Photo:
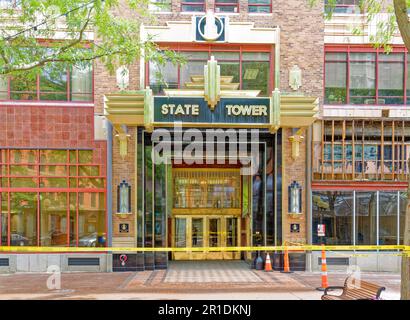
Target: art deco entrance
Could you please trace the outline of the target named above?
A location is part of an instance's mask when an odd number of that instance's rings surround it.
[[[240,252],[221,252],[212,249],[222,247],[235,247],[241,245],[241,227],[242,221],[246,224],[246,219],[241,219],[242,207],[242,179],[239,168],[226,169],[212,168],[185,169],[173,168],[174,200],[172,214],[171,239],[173,247],[182,248],[205,248],[201,251],[174,252],[172,258],[176,260],[189,260],[240,259]]]

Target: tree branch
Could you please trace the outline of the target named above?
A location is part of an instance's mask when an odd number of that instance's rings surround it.
[[[27,71],[31,70],[35,68],[41,67],[50,62],[71,62],[72,60],[57,58],[71,48],[82,42],[85,32],[91,20],[91,14],[94,8],[94,6],[89,9],[85,23],[79,31],[78,38],[64,46],[58,49],[58,51],[49,56],[39,60],[32,64],[20,66],[14,66],[7,68],[7,66],[1,74],[5,75],[17,71],[21,72],[22,71]],[[6,57],[1,54],[2,58],[7,64]]]

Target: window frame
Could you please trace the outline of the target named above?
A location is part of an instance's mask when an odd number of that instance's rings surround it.
[[[232,2],[222,2],[218,3],[218,0],[215,0],[214,5],[214,10],[216,14],[230,14],[234,13],[235,14],[240,12],[239,0],[237,0],[234,2],[236,0],[231,0]],[[230,11],[217,11],[218,7],[235,7],[236,9],[237,10],[232,12]]]
[[[403,103],[399,104],[380,104],[379,97],[379,64],[398,63],[398,61],[380,61],[379,56],[385,53],[383,48],[374,48],[369,46],[353,45],[327,45],[324,52],[323,77],[323,97],[326,102],[326,63],[334,63],[338,62],[345,63],[346,67],[346,102],[342,104],[325,102],[325,105],[354,106],[370,106],[374,105],[387,106],[405,106],[410,104],[410,100],[408,101],[410,97],[407,93],[407,78],[410,60],[409,54],[404,46],[393,46],[391,54],[403,54],[404,56],[402,61],[403,65]],[[375,74],[375,88],[374,86],[375,93],[375,103],[369,104],[360,103],[360,104],[351,104],[350,86],[351,62],[356,62],[360,60],[352,60],[349,56],[353,53],[370,53],[375,54],[375,60],[370,62],[374,62]],[[346,60],[327,60],[326,55],[328,53],[341,53],[346,54]],[[380,96],[381,100],[387,96]]]
[[[40,73],[36,76],[35,83],[36,91],[15,91],[11,90],[12,76],[5,76],[7,84],[7,91],[0,91],[0,95],[5,93],[7,97],[6,99],[0,99],[0,103],[3,102],[7,102],[11,101],[16,102],[38,102],[47,103],[51,102],[66,103],[78,103],[83,104],[94,103],[95,83],[94,62],[91,62],[91,92],[85,92],[80,94],[91,98],[88,100],[73,100],[73,95],[79,95],[76,93],[71,92],[72,84],[71,82],[72,78],[72,73],[71,68],[67,68],[65,75],[66,75],[66,86],[65,91],[66,99],[64,100],[40,99],[42,95],[54,94],[58,94],[63,92],[40,91],[41,84],[41,80],[42,74]],[[25,93],[32,93],[35,99],[13,99],[11,94],[23,94]]]
[[[354,1],[358,3],[352,4],[340,4],[336,3],[333,9],[333,14],[362,14],[360,6],[360,0],[356,0]],[[359,13],[353,12],[337,12],[335,11],[339,8],[352,8],[354,12],[355,10],[356,12],[356,8],[359,9],[360,12]],[[324,9],[326,13],[328,8],[326,1],[324,3]]]
[[[207,1],[203,0],[201,1],[203,2],[194,2],[187,0],[189,1],[181,1],[180,8],[180,12],[185,13],[201,13],[206,12],[207,8]],[[202,9],[204,10],[198,11],[194,11],[184,10],[184,6],[189,6],[198,7],[202,6]]]
[[[247,5],[247,9],[249,14],[270,14],[272,13],[273,3],[272,5],[272,0],[269,1],[269,4],[253,4],[248,0]],[[267,12],[252,12],[250,11],[250,7],[269,7],[269,11]]]
[[[177,43],[157,43],[160,49],[172,50],[178,52],[208,52],[208,60],[213,52],[239,52],[239,60],[226,59],[220,61],[227,62],[239,62],[239,78],[240,83],[239,90],[242,90],[242,63],[250,60],[243,59],[243,52],[258,53],[269,53],[269,75],[269,83],[267,87],[267,95],[269,97],[275,86],[274,80],[275,56],[275,49],[273,45],[241,45],[213,44],[188,44],[188,45]],[[150,73],[149,62],[145,62],[145,87],[150,86]],[[181,67],[177,65],[177,81],[178,85],[177,89],[181,89]],[[204,59],[192,59],[191,61],[204,61]]]

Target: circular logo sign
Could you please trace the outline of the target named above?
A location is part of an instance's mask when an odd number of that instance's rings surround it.
[[[200,35],[204,40],[209,41],[214,41],[218,39],[222,34],[224,30],[224,24],[222,20],[218,17],[212,14],[208,13],[198,21],[198,31]]]

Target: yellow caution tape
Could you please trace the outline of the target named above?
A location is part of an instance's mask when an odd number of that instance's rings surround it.
[[[28,253],[32,252],[37,253],[41,252],[56,253],[67,253],[90,252],[222,252],[245,251],[284,251],[286,250],[290,252],[295,251],[320,251],[323,249],[327,251],[400,251],[408,255],[410,254],[410,246],[398,245],[360,245],[356,246],[350,245],[329,245],[325,246],[317,245],[300,245],[298,246],[269,246],[225,247],[189,247],[191,248],[161,247],[156,248],[150,247],[46,247],[24,246],[0,246],[0,252],[15,253],[13,252],[19,253],[24,252]]]

